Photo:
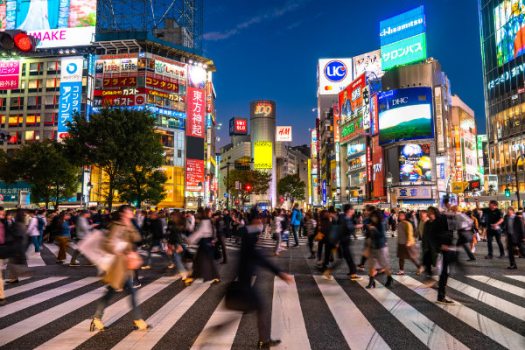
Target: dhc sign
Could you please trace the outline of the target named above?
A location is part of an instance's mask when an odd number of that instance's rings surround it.
[[[348,73],[348,70],[345,64],[341,61],[337,60],[334,60],[327,63],[324,70],[324,73],[327,79],[333,82],[338,82],[344,80]]]

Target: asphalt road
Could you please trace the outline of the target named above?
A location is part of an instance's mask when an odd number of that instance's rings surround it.
[[[508,259],[485,260],[486,243],[479,243],[476,262],[464,262],[461,268],[453,268],[447,296],[456,302],[452,307],[435,304],[437,290],[432,288],[432,282],[415,274],[415,268],[411,262],[406,262],[406,276],[397,276],[393,288],[384,288],[385,276],[379,276],[377,289],[364,289],[369,278],[356,282],[348,280],[346,264],[342,263],[334,272],[335,280],[330,282],[322,278],[314,260],[309,260],[304,239],[299,248],[291,248],[275,258],[269,248],[274,242],[270,239],[261,239],[261,248],[280,268],[294,276],[294,283],[287,286],[267,271],[261,270],[254,281],[267,306],[264,316],[271,325],[272,337],[284,340],[279,349],[431,349],[525,349],[525,259],[517,259],[519,270],[506,270]],[[229,264],[220,265],[221,282],[213,285],[197,282],[186,288],[172,270],[167,270],[161,257],[155,257],[152,270],[140,272],[143,286],[137,291],[143,315],[154,328],[146,332],[133,331],[129,303],[125,293],[118,293],[107,308],[103,320],[109,327],[105,332],[89,332],[89,323],[103,290],[93,267],[72,267],[56,265],[51,251],[54,247],[45,248],[40,259],[31,259],[31,264],[44,266],[27,268],[30,277],[6,288],[8,304],[0,307],[0,349],[110,349],[115,347],[125,349],[253,349],[257,340],[257,318],[255,314],[242,314],[224,309],[221,303],[229,282],[235,279],[238,249],[234,242],[229,242]],[[392,267],[397,271],[395,252],[396,238],[388,238]],[[356,240],[352,246],[355,259],[359,260],[363,240]],[[212,326],[231,321],[221,328]],[[464,253],[459,260],[467,260]]]

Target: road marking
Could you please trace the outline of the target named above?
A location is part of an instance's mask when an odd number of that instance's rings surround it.
[[[64,350],[76,348],[99,332],[89,332],[91,318],[83,321],[36,348],[41,350],[45,349]],[[180,276],[176,278],[170,277],[162,277],[137,290],[137,304],[139,305],[152,297],[180,278]],[[103,321],[106,327],[114,323],[130,311],[128,297],[126,297],[107,307],[104,312]]]
[[[391,349],[387,344],[356,306],[351,299],[339,284],[323,279],[322,276],[313,276],[316,282],[347,343],[351,349]]]
[[[507,328],[487,317],[467,307],[460,303],[456,302],[452,305],[435,304],[440,308],[493,340],[503,346],[509,349],[523,349],[523,344],[525,344],[525,337]],[[399,282],[431,302],[436,302],[437,298],[437,291],[431,288],[409,276],[395,276],[394,278]]]
[[[10,326],[0,330],[0,346],[5,345],[46,325],[77,310],[82,307],[100,298],[106,289],[105,287],[101,287],[81,295],[49,309]]]
[[[281,339],[282,343],[275,349],[302,350],[306,350],[311,349],[302,311],[299,300],[297,285],[293,276],[290,285],[275,276],[271,321],[271,335],[277,339]]]
[[[6,305],[2,307],[1,311],[0,318],[7,316],[16,312],[46,301],[55,297],[60,296],[93,283],[97,282],[100,279],[96,277],[88,277],[83,279],[75,281],[71,283],[52,289],[46,291],[23,299]]]
[[[525,276],[513,275],[505,275],[505,277],[516,280],[520,282],[521,282],[525,283]]]
[[[466,276],[477,281],[491,286],[498,289],[502,290],[520,297],[525,298],[525,289],[518,287],[508,283],[503,282],[488,276],[478,275],[470,275]]]
[[[428,318],[388,289],[384,287],[376,281],[379,288],[366,289],[367,282],[363,280],[358,282],[361,286],[395,317],[399,321],[426,346],[431,349],[469,349],[463,344]]]
[[[175,324],[195,303],[204,293],[210,286],[210,282],[204,283],[196,282],[179,293],[149,318],[146,322],[153,327],[146,332],[132,332],[112,349],[150,349],[154,347]]]
[[[456,290],[466,295],[505,313],[516,318],[520,320],[525,320],[525,308],[516,304],[510,302],[474,287],[473,287],[449,277],[447,285]]]
[[[33,282],[20,286],[11,288],[5,290],[5,297],[11,297],[15,295],[35,289],[44,286],[63,280],[69,278],[66,276],[54,276],[56,277],[51,277],[43,279]]]
[[[57,245],[53,244],[44,244],[45,247],[49,250],[55,255],[55,259],[57,259],[59,250],[59,248]],[[66,259],[64,262],[65,264],[69,264],[71,260],[71,256],[70,254],[66,252]]]
[[[30,244],[26,252],[27,266],[29,267],[33,267],[46,266],[46,262],[42,259],[41,254],[40,252],[35,252],[35,248],[33,244]]]

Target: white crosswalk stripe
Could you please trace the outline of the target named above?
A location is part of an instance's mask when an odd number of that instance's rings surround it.
[[[525,276],[511,275],[505,275],[505,277],[513,279],[518,281],[521,282],[525,283]]]
[[[469,326],[472,332],[479,332],[507,349],[523,349],[525,338],[520,332],[524,324],[519,304],[511,303],[494,293],[494,289],[510,292],[509,298],[522,298],[525,288],[495,278],[482,275],[467,275],[468,279],[478,281],[475,287],[451,278],[448,286],[476,300],[448,305],[436,304],[437,291],[410,276],[395,276],[396,282],[391,289],[377,283],[376,289],[365,289],[367,281],[352,282],[337,280],[329,281],[318,275],[310,277],[302,275],[288,284],[276,277],[272,279],[264,278],[268,283],[273,283],[273,290],[264,296],[271,307],[271,336],[283,341],[276,349],[303,350],[315,348],[311,334],[324,334],[323,325],[307,321],[310,293],[305,288],[313,288],[322,300],[318,311],[332,317],[339,331],[337,341],[347,344],[350,349],[384,349],[395,348],[391,335],[396,329],[385,330],[382,317],[368,318],[369,312],[387,314],[399,321],[392,326],[413,337],[406,340],[407,347],[424,345],[430,349],[468,349],[473,337],[459,339],[450,329],[449,321],[458,320]],[[114,339],[113,349],[149,349],[161,347],[172,332],[177,330],[179,322],[184,323],[195,313],[203,312],[207,315],[192,337],[184,340],[186,347],[194,350],[213,349],[224,350],[239,346],[238,342],[247,341],[238,335],[245,331],[243,313],[226,309],[223,288],[198,281],[182,289],[169,287],[182,283],[179,277],[165,276],[153,280],[137,290],[137,300],[139,305],[147,302],[150,316],[145,321],[153,327],[145,332],[132,331],[131,323],[124,334],[118,325],[130,322],[129,296],[119,299],[106,308],[103,319],[104,325],[119,328],[119,339]],[[13,301],[0,308],[0,339],[0,346],[15,347],[12,343],[23,337],[23,344],[27,345],[34,332],[38,333],[32,348],[38,349],[66,350],[88,345],[88,341],[104,336],[109,332],[89,332],[90,318],[69,317],[78,311],[88,315],[94,313],[97,300],[106,292],[96,277],[68,280],[69,277],[57,276],[45,278],[18,286],[9,286],[5,293],[8,300],[13,297]],[[512,309],[518,322],[501,325],[485,306],[476,311],[468,306],[474,302],[494,307],[508,315]],[[66,325],[63,331],[46,338],[44,330],[54,323]],[[365,310],[357,303],[355,290],[368,300]],[[420,309],[422,303],[428,303],[430,313],[440,312],[439,317],[433,317]],[[206,295],[214,295],[215,303],[203,303],[204,309],[192,307],[209,298]],[[31,306],[44,305],[46,300],[54,300],[47,308],[30,309]],[[167,302],[154,304],[160,292]],[[20,309],[24,318],[16,317]],[[406,287],[412,291],[398,292]],[[30,293],[38,287],[38,294]],[[58,297],[63,299],[62,303],[57,304]],[[176,290],[173,295],[166,294]]]
[[[26,252],[27,264],[28,267],[33,267],[46,266],[46,264],[44,260],[43,260],[40,252],[35,252],[35,248],[31,243],[28,248]]]

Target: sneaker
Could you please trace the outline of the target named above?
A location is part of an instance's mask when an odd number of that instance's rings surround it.
[[[353,281],[359,281],[363,279],[362,277],[356,274],[350,274],[350,279]]]
[[[279,340],[273,340],[271,339],[267,341],[259,341],[257,344],[257,349],[269,349],[272,347],[279,345],[282,342]]]
[[[149,265],[145,265],[140,268],[143,270],[147,270],[151,269],[151,266]]]
[[[62,260],[56,260],[56,264],[62,264],[65,262]]]
[[[507,269],[512,270],[517,270],[517,265],[510,265],[512,266],[508,266]]]
[[[146,323],[143,319],[138,319],[140,320],[135,320],[133,321],[134,329],[136,330],[143,331],[147,330],[151,328],[151,326]]]
[[[172,263],[168,265],[167,268],[169,269],[173,269],[175,266],[176,265]]]
[[[68,265],[71,267],[76,267],[81,265],[77,262],[72,262]]]
[[[365,271],[365,266],[360,264],[359,266],[358,264],[358,270],[361,271]]]
[[[90,331],[92,332],[96,330],[103,331],[105,330],[104,324],[102,322],[100,318],[96,317],[94,317],[90,325]]]
[[[425,269],[424,266],[420,266],[417,270],[416,275],[418,275],[418,276],[422,274],[423,273]]]
[[[490,255],[485,256],[485,259],[490,259],[494,258]]]
[[[403,270],[402,270],[399,271],[395,274],[401,276],[406,274],[405,273]]]
[[[455,304],[454,301],[444,298],[440,299],[438,299],[437,302],[438,303],[446,305],[450,305]]]
[[[134,281],[133,284],[133,288],[136,289],[141,287],[142,286],[140,282],[141,281]]]
[[[330,275],[332,274],[328,271],[327,271],[323,273],[323,278],[330,281],[333,281],[334,279],[333,275]]]

